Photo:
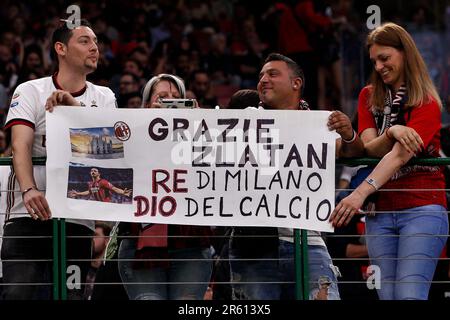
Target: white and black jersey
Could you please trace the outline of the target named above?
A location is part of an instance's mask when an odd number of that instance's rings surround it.
[[[16,89],[12,97],[11,103],[6,120],[5,129],[9,129],[15,125],[24,125],[28,126],[34,130],[34,138],[32,152],[32,157],[42,157],[46,156],[46,141],[45,106],[47,98],[56,90],[61,89],[56,80],[56,74],[55,76],[33,80],[20,84]],[[116,108],[116,100],[114,94],[109,88],[95,85],[86,81],[86,86],[81,90],[71,94],[82,106],[88,107]],[[14,171],[11,166],[8,176],[7,190],[9,190],[6,197],[2,197],[1,201],[6,201],[6,221],[13,218],[22,217],[30,217],[23,203],[18,182],[15,177]],[[39,190],[46,190],[45,166],[33,166],[34,175],[36,186]],[[79,221],[73,221],[82,224],[86,224]]]

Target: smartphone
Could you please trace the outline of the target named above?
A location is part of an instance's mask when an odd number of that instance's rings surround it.
[[[195,106],[195,99],[162,99],[161,102],[162,107],[165,108],[194,108]]]

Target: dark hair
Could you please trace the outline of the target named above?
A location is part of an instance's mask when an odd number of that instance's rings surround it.
[[[278,53],[270,53],[265,60],[264,63],[265,64],[272,61],[281,61],[285,62],[288,67],[292,72],[294,76],[300,78],[302,81],[302,92],[303,92],[305,85],[305,78],[303,70],[301,68],[295,61],[288,57]]]
[[[239,90],[233,94],[229,102],[228,109],[244,109],[247,107],[258,107],[260,101],[258,92],[255,90],[245,89],[241,89],[243,90]]]
[[[121,79],[124,76],[128,76],[132,77],[133,81],[137,84],[139,85],[140,79],[139,77],[132,73],[128,72],[125,72],[121,74],[120,77]]]
[[[68,21],[64,20],[62,20],[63,22],[58,28],[54,30],[52,37],[52,49],[50,53],[53,60],[58,61],[56,52],[54,47],[55,47],[56,42],[60,42],[66,45],[67,45],[69,41],[73,34],[73,30],[68,27]],[[79,26],[83,26],[91,28],[91,26],[89,22],[85,19],[80,19],[80,20],[76,22],[79,22]]]
[[[109,236],[111,232],[112,228],[111,224],[107,222],[103,221],[96,221],[95,224],[95,228],[102,228],[105,236]]]
[[[43,62],[43,55],[41,47],[38,45],[33,43],[24,48],[24,53],[22,62],[22,66],[24,66],[26,60],[30,54],[35,53],[38,55],[41,61],[41,65]]]

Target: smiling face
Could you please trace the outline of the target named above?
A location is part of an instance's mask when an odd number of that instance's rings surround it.
[[[257,88],[261,101],[265,104],[275,109],[297,109],[300,97],[300,89],[302,84],[300,78],[294,78],[291,71],[284,61],[270,61],[264,65],[259,75],[260,79]]]
[[[378,45],[379,44],[373,44],[369,50],[370,58],[374,65],[375,70],[380,76],[383,82],[391,87],[395,90],[397,90],[405,80],[404,71],[404,56],[403,52],[398,50],[394,47]]]
[[[97,43],[97,38],[95,34],[91,28],[85,26],[81,26],[72,30],[72,35],[69,40],[66,47],[65,54],[65,60],[67,64],[76,67],[82,68],[86,73],[90,73],[96,70],[99,54]]]

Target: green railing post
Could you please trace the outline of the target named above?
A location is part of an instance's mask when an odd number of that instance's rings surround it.
[[[301,232],[301,238],[302,260],[303,279],[302,277],[303,285],[303,296],[304,300],[309,300],[309,262],[308,247],[307,230],[302,229]]]
[[[296,300],[308,300],[309,294],[309,273],[308,258],[307,235],[307,231],[302,229],[294,229],[294,259],[295,271],[296,293]]]

